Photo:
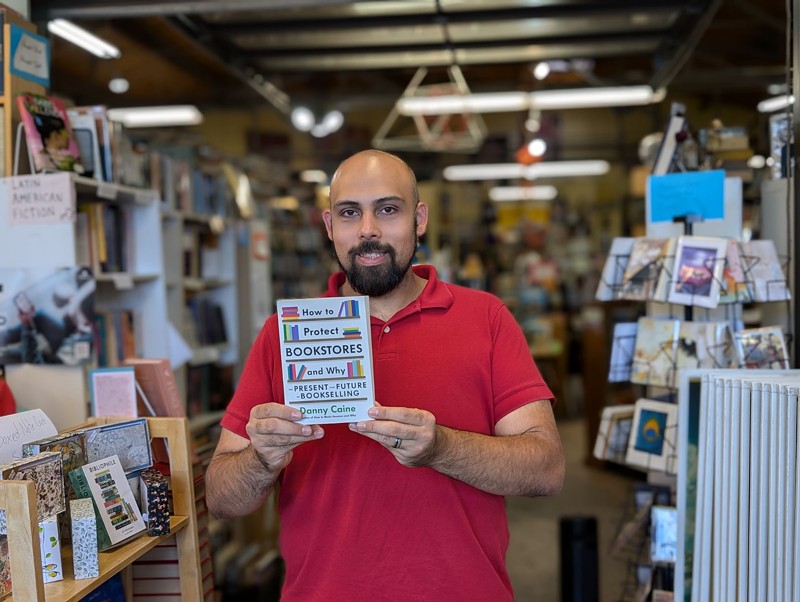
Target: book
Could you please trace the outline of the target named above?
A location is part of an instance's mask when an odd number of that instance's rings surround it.
[[[110,126],[105,105],[69,107],[67,111],[79,149],[86,176],[101,181],[112,182],[110,147]]]
[[[49,518],[54,517],[66,510],[66,503],[64,487],[62,458],[59,452],[46,452],[23,458],[0,466],[0,480],[29,480],[34,482],[37,501],[37,521],[42,522]],[[6,534],[5,509],[0,511],[0,533]]]
[[[132,538],[146,529],[138,506],[119,459],[116,454],[85,465],[69,473],[69,478],[78,498],[92,498],[97,518],[98,536],[98,549],[103,552]]]
[[[341,423],[370,420],[367,410],[375,405],[369,308],[369,298],[364,296],[279,300],[277,306],[285,403],[298,409],[302,414],[301,424]]]
[[[32,158],[34,171],[38,173],[48,171],[73,171],[77,173],[84,173],[79,150],[64,104],[58,98],[37,94],[27,93],[17,96],[17,105],[23,125],[29,152]]]
[[[137,416],[136,382],[133,367],[108,367],[91,369],[89,373],[92,414],[99,417],[124,417],[131,418]]]
[[[182,401],[175,376],[168,359],[164,358],[150,358],[128,357],[123,360],[124,366],[132,366],[135,372],[136,380],[158,416],[175,417],[181,417],[186,416],[186,410]]]
[[[149,431],[146,418],[140,418],[133,420],[112,423],[84,429],[86,437],[88,463],[95,462],[109,456],[116,455],[125,473],[131,475],[151,466],[152,460]]]

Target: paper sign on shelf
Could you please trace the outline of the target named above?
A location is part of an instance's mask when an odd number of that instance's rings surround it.
[[[368,297],[363,296],[281,300],[277,302],[285,403],[299,410],[303,417],[301,422],[306,424],[345,423],[371,419],[366,412],[375,404]]]
[[[58,432],[53,423],[40,408],[0,417],[0,465],[22,458],[22,450],[23,444],[47,437],[55,436]]]
[[[50,88],[50,44],[47,38],[34,34],[15,24],[10,24],[10,51],[11,61],[10,70],[12,74],[42,85],[46,88]]]
[[[724,218],[724,193],[725,171],[721,170],[677,173],[659,176],[652,176],[648,179],[649,195],[649,214],[651,222],[673,221],[674,218],[692,214],[701,216],[704,220]]]
[[[13,226],[34,224],[67,223],[74,222],[76,213],[74,192],[69,173],[60,173],[16,176],[0,179],[0,202],[5,201],[9,223]]]

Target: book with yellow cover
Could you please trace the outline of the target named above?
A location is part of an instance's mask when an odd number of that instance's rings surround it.
[[[281,300],[277,301],[285,403],[300,410],[303,416],[301,422],[306,424],[347,423],[370,419],[366,411],[375,404],[368,297],[363,296]]]

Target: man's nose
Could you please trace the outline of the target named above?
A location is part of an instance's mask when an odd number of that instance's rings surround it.
[[[366,239],[380,237],[380,230],[375,216],[367,213],[363,215],[360,223],[359,236]]]

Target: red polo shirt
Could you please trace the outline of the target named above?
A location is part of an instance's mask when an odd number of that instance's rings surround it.
[[[505,567],[508,532],[503,497],[489,494],[427,468],[403,468],[384,447],[340,425],[324,425],[325,437],[296,448],[292,460],[281,475],[279,505],[281,520],[281,550],[287,570],[282,602],[410,600],[497,602],[514,599]],[[532,360],[524,335],[506,307],[493,295],[440,282],[431,266],[414,266],[415,273],[429,281],[419,298],[385,322],[371,317],[376,398],[382,405],[421,408],[434,413],[438,423],[452,428],[492,435],[496,421],[529,402],[553,398]],[[284,402],[277,317],[271,316],[251,349],[239,384],[221,424],[245,438],[250,409],[261,402]],[[345,278],[341,273],[332,276],[325,296],[336,296]]]

